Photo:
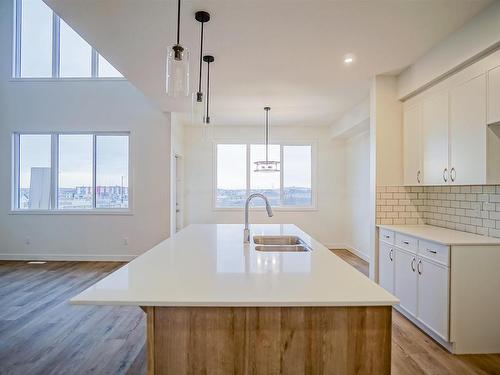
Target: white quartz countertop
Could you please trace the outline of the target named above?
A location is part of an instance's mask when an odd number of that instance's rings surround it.
[[[489,237],[440,227],[428,225],[378,225],[378,227],[416,237],[420,238],[445,245],[453,246],[482,245],[500,245],[500,238]]]
[[[187,227],[98,282],[72,299],[71,303],[80,304],[131,305],[144,306],[370,306],[393,305],[399,303],[398,299],[373,282],[294,225],[285,224],[251,225],[251,235],[299,235],[313,250],[309,252],[264,252],[256,251],[253,244],[243,244],[243,224],[195,224]]]

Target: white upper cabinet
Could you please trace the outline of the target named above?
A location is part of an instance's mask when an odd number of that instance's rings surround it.
[[[486,134],[487,127],[486,120],[486,76],[483,74],[451,89],[450,92],[450,104],[449,108],[450,122],[449,134],[450,140],[450,159],[449,174],[451,183],[462,185],[467,184],[486,183],[486,161],[487,163]]]
[[[444,184],[449,181],[449,159],[448,118],[448,91],[444,90],[422,99],[422,138],[424,181],[426,185],[435,185]]]
[[[404,161],[404,185],[417,185],[423,183],[422,156],[422,146],[421,141],[422,137],[421,133],[422,129],[421,125],[422,119],[422,108],[420,102],[415,105],[404,109],[403,133]]]
[[[500,122],[500,66],[493,69],[488,72],[488,124],[496,123]]]
[[[500,184],[500,51],[497,51],[447,78],[404,102],[403,140],[404,168],[404,184],[413,186],[421,184],[426,185],[471,185]]]

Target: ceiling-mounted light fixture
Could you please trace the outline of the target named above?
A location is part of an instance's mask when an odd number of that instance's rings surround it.
[[[265,107],[264,109],[266,113],[265,118],[265,154],[266,158],[262,161],[258,161],[254,162],[255,166],[255,172],[280,172],[280,161],[269,161],[269,133],[270,135],[269,115],[270,107]]]
[[[189,51],[180,45],[180,16],[181,0],[178,0],[177,19],[177,35],[176,44],[169,49],[167,54],[166,73],[166,91],[169,96],[177,97],[188,96],[189,94]]]
[[[207,77],[206,98],[206,110],[204,118],[204,123],[207,125],[211,124],[210,111],[209,113],[210,107],[210,64],[214,62],[214,57],[210,55],[204,55],[203,59],[207,64]]]
[[[205,11],[199,11],[195,13],[195,19],[201,23],[200,44],[199,67],[199,74],[198,91],[192,95],[192,113],[191,111],[193,125],[200,124],[203,122],[205,105],[204,104],[204,96],[202,90],[202,77],[203,55],[204,31],[204,24],[210,20],[210,14]]]

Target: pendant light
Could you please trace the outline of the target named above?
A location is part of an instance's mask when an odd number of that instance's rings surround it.
[[[210,20],[210,13],[203,11],[199,11],[195,13],[195,20],[201,23],[200,44],[199,67],[199,74],[198,91],[192,94],[192,104],[191,119],[192,125],[202,124],[204,116],[204,110],[205,106],[204,101],[204,96],[202,90],[202,77],[203,55],[204,29],[204,24]]]
[[[181,0],[178,0],[177,19],[177,37],[176,44],[169,48],[167,55],[166,72],[166,91],[169,96],[176,97],[189,96],[189,51],[180,45],[180,16]]]
[[[266,114],[265,117],[265,160],[259,161],[254,162],[255,166],[255,172],[280,172],[280,161],[273,161],[269,160],[269,138],[270,130],[269,132],[270,127],[269,122],[269,112],[271,109],[269,106],[264,108]]]
[[[210,111],[210,64],[214,62],[214,57],[210,55],[204,55],[203,59],[207,64],[207,77],[206,98],[206,110],[204,118],[204,123],[205,125],[209,125],[211,124]]]

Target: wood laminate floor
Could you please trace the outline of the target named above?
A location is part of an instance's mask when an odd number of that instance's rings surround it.
[[[0,374],[30,375],[63,374],[146,374],[146,359],[145,342],[146,328],[145,315],[139,307],[83,306],[69,305],[68,299],[124,264],[123,263],[95,262],[51,262],[41,265],[29,265],[25,262],[0,262]],[[393,374],[500,374],[500,355],[452,356],[398,313],[393,312],[393,340],[392,363]],[[368,268],[366,262],[344,250],[333,251],[362,272],[367,273]]]

